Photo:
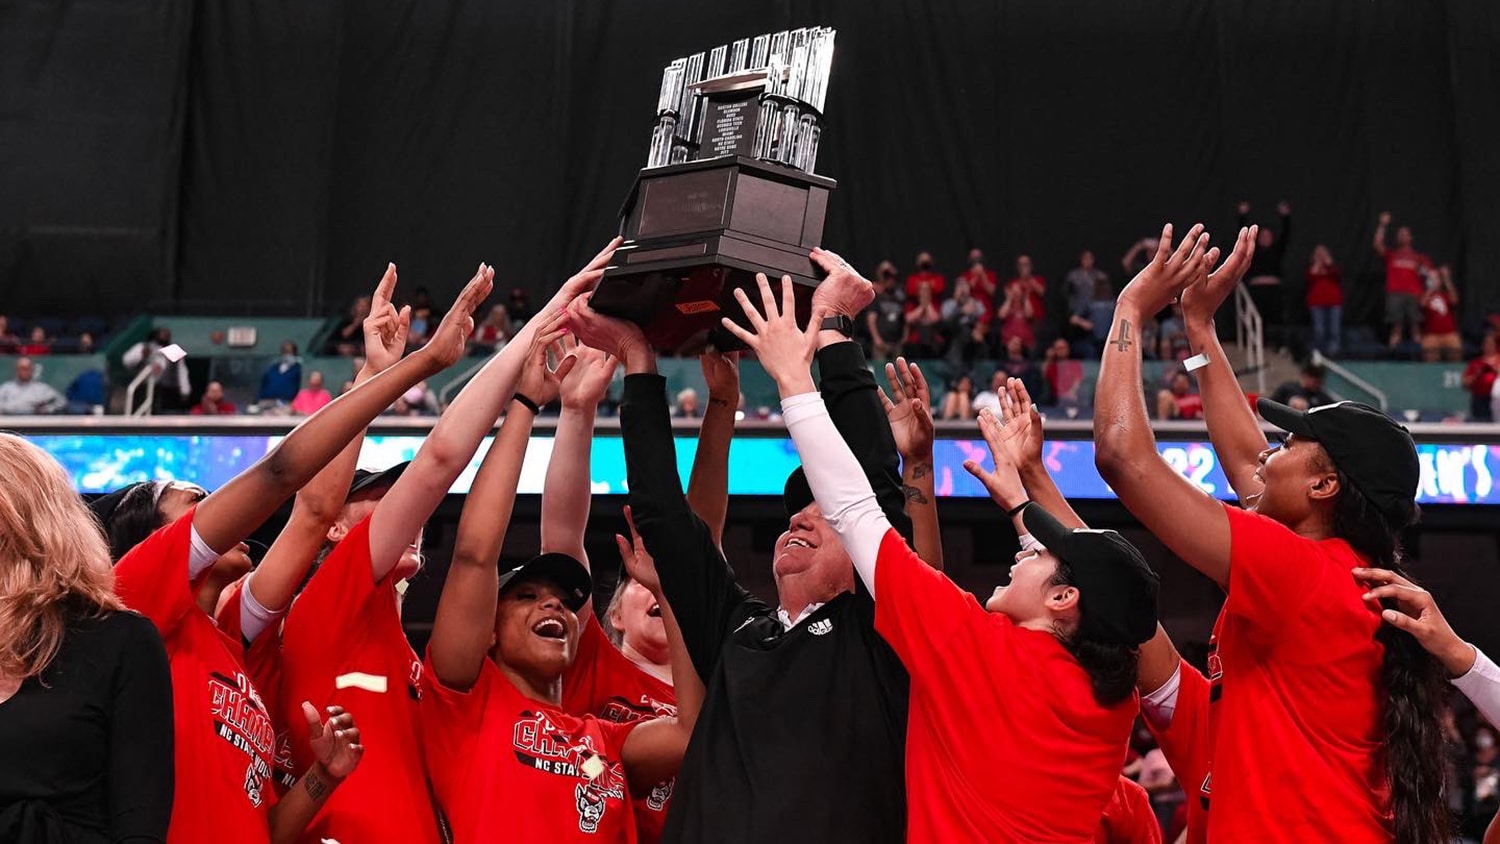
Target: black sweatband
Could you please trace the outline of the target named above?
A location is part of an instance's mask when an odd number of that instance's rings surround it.
[[[1007,518],[1013,518],[1023,510],[1027,506],[1033,502],[1029,499],[1028,499],[1019,505],[1007,511]]]
[[[528,409],[536,416],[540,414],[540,406],[534,401],[525,395],[519,392],[514,392],[512,399],[521,404]]]

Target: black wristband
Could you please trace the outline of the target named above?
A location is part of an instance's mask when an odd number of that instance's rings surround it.
[[[534,401],[520,392],[514,392],[512,399],[521,404],[528,409],[536,416],[540,414],[540,406]]]
[[[855,327],[853,320],[849,317],[841,314],[837,314],[831,316],[825,317],[820,324],[820,329],[837,331],[847,337],[852,337]]]
[[[1013,518],[1027,506],[1033,502],[1029,499],[1028,499],[1019,505],[1007,511],[1007,518]]]

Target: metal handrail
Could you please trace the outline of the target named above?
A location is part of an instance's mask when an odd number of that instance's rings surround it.
[[[151,415],[153,411],[156,376],[159,372],[153,356],[148,362],[132,380],[126,388],[124,415],[142,417]],[[137,389],[141,386],[143,381],[146,386],[146,392],[143,404],[139,407],[134,407],[134,400]]]
[[[489,355],[480,359],[474,364],[462,371],[441,388],[438,393],[439,407],[446,408],[450,402],[450,397],[470,380],[492,359],[493,355]],[[498,347],[496,353],[500,352]]]
[[[1325,356],[1317,350],[1313,349],[1310,359],[1312,363],[1319,365],[1332,372],[1365,392],[1375,400],[1380,410],[1388,412],[1388,399],[1385,393],[1366,380],[1356,375],[1351,371]]]
[[[1236,342],[1245,355],[1246,365],[1255,372],[1258,394],[1264,395],[1266,391],[1263,323],[1261,315],[1245,285],[1240,284],[1235,286],[1236,310]]]

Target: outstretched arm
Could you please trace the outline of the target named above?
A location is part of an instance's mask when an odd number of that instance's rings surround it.
[[[708,388],[708,402],[699,431],[697,448],[686,494],[689,505],[708,527],[715,543],[722,547],[722,534],[727,517],[728,497],[728,463],[739,398],[738,352],[725,353],[707,353],[701,356],[700,361]]]
[[[944,563],[933,470],[934,423],[932,418],[929,388],[918,366],[899,356],[895,364],[887,363],[885,369],[891,395],[879,392],[901,460],[903,489],[906,501],[906,514],[912,523],[913,549],[924,562],[941,571]]]
[[[1389,212],[1382,212],[1379,216],[1378,221],[1373,240],[1373,247],[1378,256],[1384,257],[1387,251],[1386,240],[1386,231],[1391,219]]]
[[[324,723],[311,703],[305,702],[301,705],[307,721],[310,741],[316,760],[294,787],[270,809],[271,844],[290,844],[300,841],[306,828],[335,789],[358,765],[365,750],[360,743],[360,732],[352,717],[339,706],[328,707],[329,720]]]
[[[1174,252],[1171,247],[1171,224],[1166,227],[1154,259],[1119,295],[1110,340],[1105,344],[1096,392],[1094,430],[1097,468],[1127,508],[1176,554],[1220,584],[1227,587],[1230,555],[1229,521],[1220,504],[1171,468],[1159,455],[1141,391],[1141,353],[1138,330],[1143,321],[1167,305],[1217,257],[1217,249],[1203,252],[1207,239],[1200,226],[1195,226]]]
[[[241,633],[247,641],[255,641],[274,617],[282,614],[316,558],[343,507],[365,436],[362,429],[346,447],[297,493],[290,519],[246,584],[250,601],[241,601]],[[397,311],[390,301],[397,281],[396,266],[390,263],[372,298],[371,312],[362,325],[367,353],[365,366],[355,375],[356,388],[396,364],[404,351],[409,327],[409,306]]]
[[[1183,315],[1192,352],[1208,356],[1208,365],[1195,371],[1200,385],[1204,414],[1214,451],[1240,501],[1259,494],[1264,486],[1255,477],[1261,453],[1268,448],[1267,440],[1247,401],[1217,336],[1213,318],[1215,312],[1241,281],[1253,258],[1258,227],[1240,228],[1233,251],[1219,268],[1204,278],[1189,284],[1182,294]]]
[[[564,339],[560,352],[577,361],[561,381],[559,393],[563,404],[548,465],[542,500],[541,539],[542,551],[568,554],[589,567],[585,538],[592,497],[590,462],[597,407],[608,388],[618,361],[604,352],[577,344],[576,340]],[[587,604],[580,614],[590,613],[591,604]]]
[[[569,281],[559,291],[496,357],[492,358],[464,388],[429,433],[415,459],[377,506],[370,525],[372,574],[379,581],[396,565],[403,553],[466,466],[510,399],[534,344],[548,345],[563,336],[563,307],[579,293],[597,283],[619,242],[617,238]]]
[[[466,690],[475,684],[493,639],[499,586],[497,566],[512,513],[519,478],[534,419],[533,411],[517,400],[510,405],[500,430],[483,460],[461,512],[451,563],[444,583],[429,644],[429,659],[440,682],[448,688]],[[546,368],[546,346],[538,342],[533,348],[519,389],[539,405],[556,399],[557,375]],[[559,370],[572,367],[574,359],[569,357],[559,364]]]
[[[480,270],[464,289],[451,313],[424,348],[369,381],[365,387],[341,396],[304,421],[262,459],[203,500],[194,511],[193,528],[215,553],[224,553],[244,539],[285,501],[319,472],[373,420],[411,386],[451,365],[462,356],[464,341],[473,325],[468,315],[490,291],[492,271]]]

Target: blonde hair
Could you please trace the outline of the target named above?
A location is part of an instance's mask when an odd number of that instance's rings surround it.
[[[23,680],[42,673],[60,649],[70,616],[99,614],[124,608],[114,594],[111,559],[100,525],[76,492],[62,467],[47,453],[19,436],[0,432],[0,473],[7,481],[0,485],[0,674]]]

